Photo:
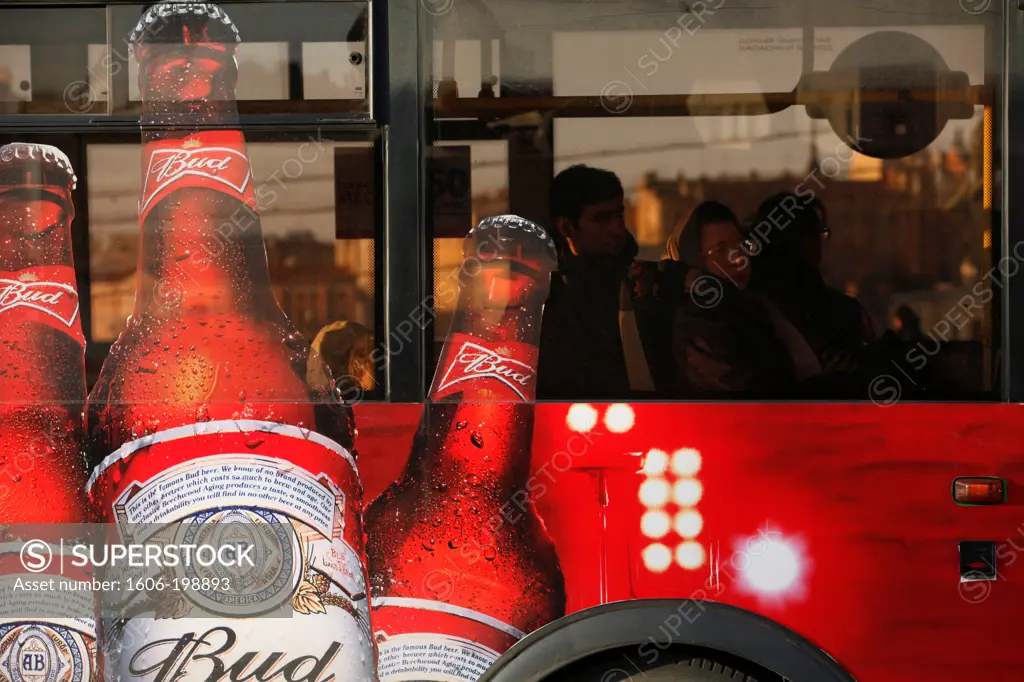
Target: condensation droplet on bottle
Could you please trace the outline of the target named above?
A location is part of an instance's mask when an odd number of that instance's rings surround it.
[[[137,371],[140,373],[149,374],[156,374],[158,370],[157,365],[151,361],[146,362],[140,362],[137,367]]]
[[[439,517],[435,517],[432,521],[432,525],[435,527],[440,527],[443,523],[442,519]]]
[[[264,443],[264,438],[254,434],[247,436],[245,443],[246,447],[253,449],[258,447]]]
[[[477,486],[481,485],[482,481],[480,477],[474,474],[469,474],[466,478],[466,482],[473,486]]]
[[[493,561],[496,557],[496,551],[492,546],[488,546],[483,550],[483,554],[484,558],[488,561]]]
[[[435,540],[431,538],[422,541],[422,547],[427,550],[432,552],[434,549]]]
[[[459,421],[456,425],[456,430],[461,430],[467,427],[469,422],[465,420],[461,420],[463,421]]]
[[[460,544],[457,538],[451,538],[448,542],[448,547],[453,550],[459,548]]]
[[[471,443],[475,446],[479,448],[484,448],[484,439],[482,435],[478,432],[472,432],[470,437]]]

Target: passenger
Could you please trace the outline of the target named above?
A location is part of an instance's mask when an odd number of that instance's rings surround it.
[[[776,336],[770,320],[761,306],[746,294],[752,271],[747,252],[752,246],[744,239],[737,217],[725,206],[714,201],[698,205],[668,245],[664,272],[676,274],[662,280],[682,287],[681,293],[662,292],[663,298],[674,297],[678,304],[673,316],[672,329],[676,396],[681,397],[698,397],[709,393],[740,392],[750,396],[775,397],[786,393],[793,385],[793,367],[785,345]]]
[[[789,193],[781,193],[768,198],[758,209],[750,236],[753,246],[755,267],[752,291],[767,306],[778,335],[786,344],[794,363],[798,382],[828,374],[854,374],[860,367],[858,359],[866,343],[873,341],[875,337],[868,315],[858,301],[827,286],[820,271],[824,245],[830,235],[825,208],[817,197],[803,197]]]
[[[645,346],[641,332],[649,327],[654,312],[646,307],[651,297],[638,297],[630,274],[639,247],[625,224],[624,189],[618,177],[610,171],[577,165],[564,170],[553,179],[550,192],[552,233],[559,255],[558,269],[552,274],[550,294],[543,313],[538,368],[538,398],[596,400],[651,396],[657,387],[648,352],[655,356],[657,343],[648,338]],[[634,303],[646,304],[635,309]]]
[[[371,331],[361,324],[351,321],[338,321],[322,327],[311,345],[310,356],[307,361],[307,379],[312,386],[328,385],[328,379],[323,373],[323,365],[326,364],[332,375],[338,395],[344,400],[350,402],[357,402],[368,392],[372,391],[375,385],[371,355],[373,344]],[[324,363],[314,362],[314,354],[319,354]]]
[[[914,342],[923,341],[926,337],[921,327],[921,319],[909,306],[902,305],[897,308],[893,315],[891,324],[892,330],[898,340],[905,342]]]

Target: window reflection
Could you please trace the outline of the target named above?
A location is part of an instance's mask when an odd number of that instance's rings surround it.
[[[469,2],[427,14],[433,40],[423,50],[432,65],[433,139],[452,145],[497,130],[507,141],[507,210],[541,221],[558,238],[558,217],[549,213],[551,177],[578,164],[613,172],[622,183],[626,225],[637,243],[636,264],[624,275],[632,304],[622,309],[611,286],[606,315],[580,314],[580,325],[605,320],[580,339],[605,339],[605,350],[583,360],[575,374],[614,373],[637,375],[627,356],[639,346],[622,325],[623,316],[636,316],[643,357],[653,376],[674,370],[672,321],[641,321],[649,292],[667,286],[658,273],[673,256],[669,244],[704,202],[720,202],[736,216],[737,228],[765,247],[773,237],[758,232],[766,199],[783,192],[813,199],[815,245],[812,260],[834,303],[816,312],[794,312],[786,301],[776,301],[779,315],[809,347],[819,374],[850,363],[824,352],[817,331],[799,316],[817,318],[852,301],[849,329],[858,356],[892,359],[888,371],[899,375],[912,397],[980,396],[994,388],[1000,287],[993,277],[993,206],[998,204],[999,135],[986,104],[991,102],[1002,19],[995,12],[969,12],[927,1],[912,13],[882,11],[848,2],[816,5],[810,17],[805,5],[786,2],[756,13],[717,2],[701,3],[706,11],[665,10],[637,2],[616,7],[546,2],[519,4],[514,13],[505,2]],[[553,396],[564,399],[617,399],[649,395],[630,386],[613,393],[588,394],[581,382],[579,392]],[[750,254],[755,284],[769,273],[767,255]],[[827,396],[868,400],[867,376],[853,389]],[[435,243],[435,282],[451,267],[438,257],[443,239]],[[484,189],[474,186],[474,207],[489,201]],[[675,398],[705,394],[674,391]],[[743,242],[723,233],[724,243]]]
[[[248,142],[256,190],[262,206],[261,220],[275,297],[296,328],[311,342],[323,326],[341,320],[357,322],[372,330],[375,257],[373,231],[357,233],[338,223],[337,214],[346,212],[352,202],[369,202],[369,218],[373,221],[372,163],[369,167],[371,194],[355,197],[336,192],[335,150],[373,159],[374,149],[367,144],[339,142],[312,136],[316,142]],[[138,220],[137,203],[140,190],[141,148],[136,144],[94,144],[88,146],[89,190],[89,217],[92,341],[112,342],[124,327],[133,307],[138,249]]]
[[[101,3],[94,7],[61,9],[0,7],[0,114],[118,114],[139,112],[138,66],[125,40],[147,6],[140,4],[105,6]],[[237,92],[242,114],[316,112],[369,115],[368,80],[370,57],[367,48],[367,4],[363,2],[282,2],[241,2],[226,6],[243,39],[237,54],[239,77]]]

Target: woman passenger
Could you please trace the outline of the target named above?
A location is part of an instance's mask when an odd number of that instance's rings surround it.
[[[748,396],[770,397],[784,393],[793,383],[794,370],[786,346],[776,337],[771,321],[761,306],[746,293],[751,277],[751,243],[745,239],[735,214],[718,201],[699,204],[669,242],[667,250],[668,262],[663,261],[662,298],[674,298],[677,303],[672,319],[672,342],[677,393],[684,398],[724,392],[741,392]]]

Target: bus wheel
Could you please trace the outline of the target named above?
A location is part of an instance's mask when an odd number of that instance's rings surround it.
[[[636,661],[636,649],[627,652],[615,651],[590,658],[570,666],[547,678],[545,682],[636,682],[774,682],[780,678],[774,676],[764,677],[745,667],[741,661],[726,661],[729,657],[724,655],[718,660],[699,654],[680,652],[666,652],[649,664]]]

